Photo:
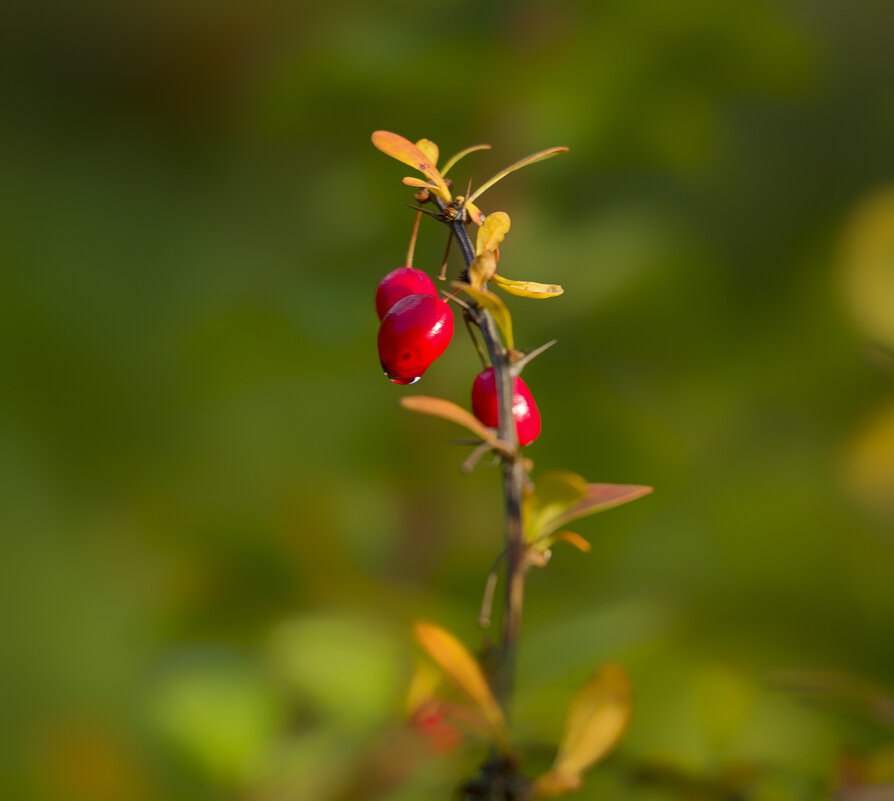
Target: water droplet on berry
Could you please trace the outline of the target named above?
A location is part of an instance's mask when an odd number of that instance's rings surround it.
[[[408,378],[404,377],[399,377],[393,376],[387,372],[383,373],[388,379],[394,383],[401,385],[411,385],[416,383],[421,380],[421,376],[411,377]]]

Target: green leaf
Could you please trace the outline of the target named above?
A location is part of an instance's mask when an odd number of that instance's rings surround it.
[[[479,144],[465,149],[454,155],[448,160],[441,171],[442,175],[446,176],[449,170],[460,160],[470,153],[482,150],[487,150],[491,149],[491,145],[485,144]]]
[[[554,147],[528,156],[501,171],[494,176],[477,189],[469,198],[470,201],[474,201],[485,191],[509,174],[521,168],[552,157],[561,153],[567,152],[569,148],[565,147]]]

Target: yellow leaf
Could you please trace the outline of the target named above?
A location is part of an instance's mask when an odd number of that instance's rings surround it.
[[[504,239],[510,228],[511,222],[508,214],[504,212],[499,211],[489,214],[485,221],[478,230],[476,245],[476,253],[480,255],[482,252],[496,249]]]
[[[514,342],[511,317],[507,308],[501,299],[495,294],[484,289],[477,289],[468,284],[461,282],[452,282],[452,286],[462,290],[475,299],[478,303],[492,314],[503,335],[506,345],[510,350],[514,348]]]
[[[560,285],[552,284],[546,284],[528,281],[519,281],[505,278],[499,275],[493,275],[493,281],[498,287],[509,293],[517,296],[533,298],[547,298],[559,296],[564,293],[564,289]]]
[[[465,149],[456,154],[449,159],[441,171],[445,177],[448,172],[460,159],[473,152],[484,150],[491,149],[491,146],[487,144],[479,144]]]
[[[487,427],[476,418],[472,413],[452,402],[444,399],[428,396],[420,396],[406,396],[400,399],[400,403],[405,409],[445,419],[463,426],[497,450],[506,453],[510,453],[511,449],[508,445],[497,437],[493,430]]]
[[[485,214],[473,203],[466,200],[465,205],[466,210],[470,218],[474,222],[479,225],[482,225],[486,218]]]
[[[492,278],[495,273],[496,267],[496,253],[492,250],[486,250],[478,254],[469,268],[469,280],[471,285],[477,289],[482,289],[487,282]]]
[[[427,155],[413,143],[397,134],[386,131],[377,131],[372,134],[372,142],[376,148],[395,159],[422,172],[438,189],[438,194],[449,202],[451,196],[442,176]]]
[[[507,754],[510,749],[508,731],[505,718],[478,663],[463,645],[451,634],[442,628],[430,623],[417,622],[414,627],[415,638],[420,645],[444,672],[451,679],[469,696],[482,712],[499,747]]]
[[[470,196],[469,200],[473,201],[479,197],[482,193],[491,187],[504,177],[517,170],[528,165],[547,159],[564,152],[568,151],[568,147],[554,147],[531,155],[524,158],[503,170],[490,179],[481,186]]]
[[[557,795],[578,788],[583,773],[602,758],[614,747],[629,724],[631,712],[632,692],[629,680],[623,668],[615,663],[606,663],[577,694],[571,703],[558,753],[551,770],[537,781],[537,791],[543,795]]]
[[[435,143],[427,139],[421,139],[416,142],[416,147],[420,149],[426,156],[432,165],[436,167],[439,157],[439,148]]]

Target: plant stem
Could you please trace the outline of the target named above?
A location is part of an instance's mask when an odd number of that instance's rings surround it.
[[[522,491],[526,477],[523,461],[516,452],[516,456],[502,456],[502,479],[505,511],[506,585],[502,615],[502,632],[498,665],[492,678],[496,696],[507,713],[514,686],[516,656],[523,608],[525,570],[522,513]],[[511,369],[508,351],[501,339],[494,317],[485,309],[478,309],[472,320],[480,329],[495,375],[499,413],[498,437],[515,448],[518,444],[517,432],[512,410],[514,376]],[[453,220],[448,223],[459,246],[467,267],[474,261],[475,252],[462,220]]]

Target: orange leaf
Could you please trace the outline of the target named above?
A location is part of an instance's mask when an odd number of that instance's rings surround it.
[[[564,152],[567,152],[569,148],[565,147],[554,147],[531,155],[524,158],[498,173],[478,188],[469,198],[470,201],[474,201],[485,191],[509,174],[521,168],[540,161],[547,159]]]
[[[452,402],[444,399],[428,396],[406,396],[400,399],[400,404],[406,409],[448,420],[466,428],[497,450],[507,454],[511,451],[510,447],[496,436],[493,430],[485,426],[472,413]]]
[[[559,528],[574,520],[612,508],[632,501],[651,493],[654,489],[648,486],[636,485],[600,484],[588,484],[585,497],[554,520],[551,524],[551,531]]]
[[[467,694],[483,713],[498,744],[505,754],[510,750],[507,725],[504,715],[478,663],[461,642],[444,629],[431,623],[417,622],[414,627],[415,638],[420,645],[444,672],[451,679]]]
[[[376,131],[371,135],[373,145],[386,154],[422,172],[438,189],[438,193],[445,201],[449,202],[451,198],[449,191],[440,173],[426,154],[413,143],[397,134],[386,131]]]
[[[556,541],[560,540],[567,542],[582,552],[586,553],[591,550],[591,546],[589,542],[578,534],[570,531],[562,531],[552,535],[551,540]]]
[[[419,179],[412,177],[403,177],[402,183],[409,186],[427,189],[440,196],[440,191],[438,187],[421,179]]]

